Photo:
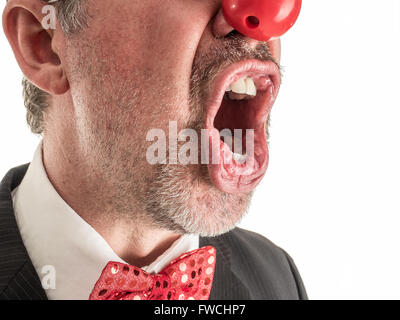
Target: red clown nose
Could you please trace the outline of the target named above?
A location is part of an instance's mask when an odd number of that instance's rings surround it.
[[[267,41],[278,38],[287,32],[295,23],[300,13],[302,0],[223,0],[222,7],[225,18],[230,25],[239,32],[247,37],[261,41]]]

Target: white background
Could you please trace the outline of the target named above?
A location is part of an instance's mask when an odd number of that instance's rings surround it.
[[[293,30],[283,37],[283,55],[282,64],[285,68],[283,85],[272,115],[270,167],[264,180],[256,193],[250,212],[241,225],[264,235],[283,248],[293,257],[300,271],[311,299],[400,299],[400,80],[400,0],[348,0],[320,1],[304,0],[301,17]],[[30,161],[39,139],[30,133],[25,123],[25,111],[22,103],[20,83],[21,75],[4,36],[0,36],[0,87],[1,92],[0,115],[0,176],[4,175],[9,168]]]

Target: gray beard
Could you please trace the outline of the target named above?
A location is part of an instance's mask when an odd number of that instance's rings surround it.
[[[202,236],[215,236],[227,232],[235,227],[246,213],[253,193],[237,195],[221,192],[212,185],[207,172],[207,167],[203,165],[197,168],[188,166],[176,165],[165,165],[157,167],[156,176],[148,185],[143,201],[145,208],[145,212],[158,227],[170,230],[179,233],[198,234]],[[207,188],[206,192],[202,191]]]

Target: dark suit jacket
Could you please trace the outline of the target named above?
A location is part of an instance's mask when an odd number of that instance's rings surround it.
[[[221,236],[210,238],[200,238],[200,246],[211,245],[217,249],[217,259],[214,280],[210,299],[230,299],[237,300],[260,299],[308,299],[300,276],[292,260],[287,253],[262,236],[242,229],[237,228],[232,231]],[[31,299],[47,299],[39,278],[32,264],[22,240],[15,218],[11,194],[12,190],[20,184],[29,165],[25,165],[10,170],[0,184],[0,299],[26,300]]]

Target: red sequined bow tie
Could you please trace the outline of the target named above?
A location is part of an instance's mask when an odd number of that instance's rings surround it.
[[[209,297],[213,279],[216,259],[216,249],[210,246],[207,246],[181,255],[170,263],[158,274],[152,275],[137,267],[117,262],[108,262],[88,299],[92,300],[207,300]]]

